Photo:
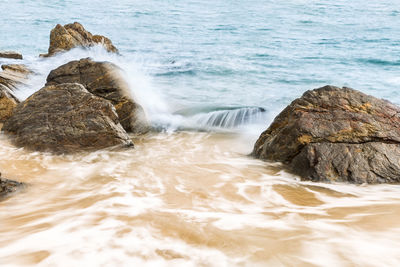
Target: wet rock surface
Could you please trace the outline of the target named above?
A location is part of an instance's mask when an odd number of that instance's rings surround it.
[[[6,120],[11,116],[13,111],[19,102],[18,98],[15,96],[13,91],[20,86],[25,84],[28,78],[28,75],[32,73],[25,65],[21,64],[10,64],[6,65],[1,65],[2,71],[0,74],[0,123],[2,123]]]
[[[321,88],[305,92],[302,97],[295,100],[278,115],[267,130],[261,134],[254,147],[252,155],[260,159],[283,162],[291,171],[307,180],[318,181],[343,181],[355,183],[400,183],[400,108],[387,101],[370,96],[349,88],[340,88],[332,86],[326,86]]]
[[[22,53],[21,55],[20,53],[13,51],[0,51],[0,58],[4,58],[17,59],[23,59]]]
[[[52,56],[58,52],[67,51],[73,48],[78,47],[90,47],[96,45],[102,45],[108,52],[112,52],[117,53],[118,51],[116,47],[112,44],[111,40],[104,36],[100,35],[93,35],[89,32],[78,22],[73,23],[64,25],[57,24],[56,27],[51,30],[50,37],[50,43],[47,54],[42,54],[39,56],[47,57]]]
[[[53,85],[44,87],[17,106],[12,116],[4,123],[3,130],[11,139],[15,145],[36,151],[45,151],[57,153],[72,153],[82,151],[91,151],[111,147],[132,147],[133,143],[125,131],[120,124],[115,109],[111,103],[88,92],[81,84],[71,83],[66,83],[59,85]]]
[[[16,181],[11,180],[4,178],[1,177],[1,172],[0,175],[0,200],[9,195],[16,192],[24,186],[24,184]]]
[[[12,91],[16,89],[17,89],[18,86],[26,84],[28,77],[32,72],[23,64],[5,64],[1,66],[2,70],[0,73],[0,85],[2,85],[8,88]]]
[[[29,74],[33,73],[26,65],[22,64],[3,64],[1,67],[3,71],[10,71],[23,74]]]
[[[133,99],[128,85],[122,77],[120,73],[120,69],[114,64],[107,62],[95,62],[88,58],[70,62],[61,66],[56,69],[52,70],[48,76],[46,85],[54,85],[66,83],[81,83],[87,90],[95,95],[108,100],[113,104],[119,117],[120,123],[127,132],[142,133],[149,130],[149,126],[143,108],[137,103]]]
[[[1,84],[0,85],[0,123],[4,123],[8,118],[10,118],[13,112],[17,105],[18,105],[19,101],[8,88]]]

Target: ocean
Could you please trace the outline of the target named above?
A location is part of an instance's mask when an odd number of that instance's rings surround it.
[[[115,2],[95,0],[82,1],[72,0],[0,0],[0,50],[14,50],[23,53],[24,60],[0,59],[0,64],[24,63],[36,73],[16,94],[22,100],[44,86],[48,72],[64,63],[86,57],[115,63],[120,67],[136,99],[144,108],[156,131],[140,136],[132,136],[135,146],[133,151],[103,151],[65,155],[31,152],[13,146],[4,135],[0,133],[0,170],[4,177],[28,183],[28,189],[0,203],[0,266],[9,266],[248,266],[399,266],[400,229],[398,225],[400,206],[400,185],[358,185],[303,182],[297,177],[284,171],[279,164],[268,163],[248,157],[257,138],[283,108],[306,91],[326,85],[347,86],[400,105],[400,2],[396,0],[369,1],[319,0],[259,1],[210,0],[198,1],[122,0]],[[79,21],[90,33],[108,36],[121,54],[110,54],[98,46],[86,50],[78,48],[51,58],[39,58],[38,54],[47,52],[50,30],[57,24],[65,24]]]

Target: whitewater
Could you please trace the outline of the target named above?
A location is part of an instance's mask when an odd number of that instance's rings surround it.
[[[370,1],[291,0],[287,1],[133,1],[123,0],[113,3],[96,0],[82,2],[76,0],[54,1],[1,0],[0,5],[0,50],[15,50],[24,54],[24,60],[1,59],[0,64],[23,63],[35,72],[24,86],[15,93],[22,100],[44,86],[49,71],[72,60],[89,57],[97,61],[109,61],[119,66],[136,100],[143,106],[154,130],[144,135],[131,136],[136,146],[134,150],[88,152],[66,155],[32,152],[14,146],[0,133],[0,170],[4,177],[30,184],[26,190],[0,202],[0,266],[398,266],[400,262],[400,185],[361,185],[305,182],[283,170],[279,164],[260,161],[248,156],[257,138],[283,108],[305,91],[328,84],[351,87],[400,105],[400,3],[396,0]],[[78,48],[47,59],[37,57],[47,50],[50,30],[58,23],[81,22],[87,30],[110,37],[121,54],[108,54],[102,47]]]

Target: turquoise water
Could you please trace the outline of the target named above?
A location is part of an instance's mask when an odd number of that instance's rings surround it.
[[[21,51],[32,62],[39,53],[45,53],[48,47],[49,31],[58,23],[63,24],[79,21],[91,32],[108,36],[120,51],[124,59],[134,63],[149,79],[151,83],[169,104],[177,108],[201,105],[246,106],[259,106],[265,108],[272,116],[306,90],[316,88],[328,84],[351,87],[379,97],[384,97],[400,105],[400,95],[398,90],[400,83],[400,2],[396,0],[370,1],[304,1],[298,0],[284,1],[154,1],[136,1],[122,0],[114,2],[93,0],[87,1],[47,1],[2,0],[0,8],[0,49]]]

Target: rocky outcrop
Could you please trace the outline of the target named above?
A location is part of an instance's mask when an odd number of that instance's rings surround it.
[[[330,86],[326,86],[321,88],[305,92],[302,97],[295,100],[278,115],[268,129],[261,134],[254,147],[252,155],[262,159],[282,162],[294,173],[300,175],[303,179],[315,181],[345,181],[355,183],[400,183],[400,108],[387,101],[370,96],[349,88],[341,88]]]
[[[53,55],[59,52],[66,51],[76,47],[90,47],[96,45],[102,45],[108,52],[112,52],[117,53],[118,51],[116,47],[112,44],[111,40],[106,37],[99,35],[93,35],[89,32],[78,22],[73,22],[75,23],[63,25],[57,24],[56,27],[51,30],[50,37],[50,43],[47,54],[41,54],[40,56],[44,57],[48,57]]]
[[[17,59],[23,59],[22,53],[21,55],[20,53],[13,51],[0,51],[0,58],[4,58]]]
[[[120,73],[120,69],[114,64],[107,62],[95,62],[88,58],[77,61],[72,61],[57,68],[51,71],[47,78],[47,85],[53,85],[67,83],[81,83],[87,90],[95,95],[108,100],[113,104],[119,117],[120,122],[124,129],[128,132],[140,133],[148,131],[149,128],[143,108],[134,101],[128,85],[122,77]]]
[[[80,151],[91,151],[114,146],[123,147],[129,147],[134,145],[120,124],[113,105],[108,101],[93,95],[86,90],[81,84],[71,83],[64,84],[47,86],[43,88],[18,105],[13,114],[4,124],[3,130],[12,140],[16,145],[35,151],[47,151],[57,153],[72,153]]]
[[[1,177],[1,172],[0,174],[0,200],[5,197],[17,191],[24,186],[24,184],[19,182],[7,179]]]

